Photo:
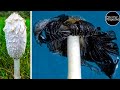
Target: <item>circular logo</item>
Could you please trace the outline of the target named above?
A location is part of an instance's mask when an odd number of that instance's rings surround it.
[[[111,11],[107,13],[105,17],[105,20],[108,25],[114,26],[118,24],[120,19],[120,18],[119,14],[115,11]]]

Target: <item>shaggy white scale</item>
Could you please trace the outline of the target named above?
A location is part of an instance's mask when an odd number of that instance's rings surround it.
[[[26,28],[25,21],[20,15],[16,13],[12,13],[6,20],[5,22],[5,26],[3,30],[5,33],[6,45],[8,53],[10,56],[11,57],[14,59],[14,78],[16,79],[20,79],[20,59],[25,51],[26,45],[26,40],[27,42],[26,38],[27,34],[26,36]]]

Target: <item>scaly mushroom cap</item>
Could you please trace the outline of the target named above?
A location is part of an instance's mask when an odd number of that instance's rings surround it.
[[[5,22],[5,26],[3,30],[5,33],[6,45],[8,53],[10,56],[11,57],[16,59],[20,58],[25,51],[26,43],[26,28],[25,21],[21,16],[16,13],[12,13],[6,20]]]

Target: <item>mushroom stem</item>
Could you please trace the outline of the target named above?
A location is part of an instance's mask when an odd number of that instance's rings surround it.
[[[21,78],[20,73],[20,59],[14,59],[14,79],[20,79]]]
[[[81,79],[81,64],[80,49],[79,36],[68,36],[67,41],[67,48],[68,62],[68,79]]]

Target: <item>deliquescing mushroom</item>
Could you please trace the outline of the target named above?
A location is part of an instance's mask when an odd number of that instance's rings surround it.
[[[51,52],[56,53],[58,53],[63,56],[68,57],[68,79],[81,79],[81,65],[91,66],[93,65],[88,64],[88,62],[92,62],[96,64],[100,69],[103,72],[110,78],[112,78],[112,76],[114,73],[119,60],[119,49],[117,45],[117,44],[113,41],[117,39],[114,31],[111,30],[106,32],[103,32],[100,27],[95,28],[94,25],[93,25],[85,20],[82,19],[77,17],[70,16],[63,14],[49,19],[47,19],[41,20],[35,24],[34,30],[34,34],[38,43],[41,45],[41,44],[45,43]],[[111,54],[115,56],[116,56],[116,60],[113,60]]]

